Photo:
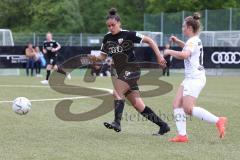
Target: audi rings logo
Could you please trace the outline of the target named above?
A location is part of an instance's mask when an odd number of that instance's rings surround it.
[[[123,47],[121,46],[117,46],[115,47],[110,47],[109,49],[111,54],[118,53],[124,52],[123,51]]]
[[[240,53],[238,52],[214,52],[211,57],[212,62],[216,64],[240,64]]]

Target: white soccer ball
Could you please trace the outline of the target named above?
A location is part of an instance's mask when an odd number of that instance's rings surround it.
[[[31,108],[31,103],[27,98],[23,97],[19,97],[14,100],[12,105],[12,109],[16,114],[23,115],[27,114],[30,110]]]

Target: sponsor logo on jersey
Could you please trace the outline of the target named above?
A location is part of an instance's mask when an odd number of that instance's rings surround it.
[[[104,48],[111,54],[121,53],[126,51],[132,48],[133,47],[133,43],[132,42],[127,40],[124,40],[120,43],[122,44],[118,44],[117,42],[108,41],[105,45],[102,46],[103,50]]]
[[[188,46],[191,50],[193,47],[193,43],[191,42],[189,42]]]
[[[119,38],[121,39],[118,39],[118,43],[121,44],[123,42],[123,38]]]
[[[52,50],[52,47],[46,47],[47,50]]]
[[[131,72],[127,71],[125,71],[125,78],[130,76]]]
[[[120,53],[124,52],[123,51],[123,47],[119,46],[115,46],[117,47],[109,47],[109,50],[111,54]]]

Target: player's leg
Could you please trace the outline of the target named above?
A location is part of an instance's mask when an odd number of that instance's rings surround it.
[[[37,77],[41,76],[40,75],[41,64],[40,60],[36,60],[38,61],[35,61],[35,72]]]
[[[46,79],[48,82],[51,72],[51,71],[53,67],[52,65],[48,64],[46,70],[47,70]]]
[[[39,65],[37,60],[36,62],[35,60],[35,73],[38,78],[38,65]]]
[[[52,65],[53,63],[53,69],[59,73],[63,74],[64,75],[65,75],[70,81],[71,77],[70,73],[68,73],[63,69],[61,65],[59,65],[57,61],[57,57],[54,57],[53,60]]]
[[[188,140],[186,130],[186,115],[183,108],[183,102],[182,104],[183,96],[183,92],[184,88],[183,85],[180,85],[178,89],[175,97],[173,101],[173,103],[174,119],[176,126],[178,135],[176,137],[169,139],[169,141],[174,142],[187,142]]]
[[[168,65],[166,68],[167,72],[167,76],[170,76],[170,67]]]
[[[185,136],[187,135],[186,130],[186,115],[184,111],[182,102],[183,94],[183,90],[184,88],[181,84],[178,89],[175,97],[173,103],[174,116],[174,120],[176,124],[178,135]]]
[[[29,71],[30,63],[30,59],[28,59],[26,65],[26,75],[29,76]]]
[[[227,119],[224,117],[218,117],[211,113],[205,109],[201,107],[196,107],[196,100],[198,97],[205,84],[206,81],[205,76],[204,78],[191,80],[188,83],[187,82],[185,88],[186,86],[185,92],[183,96],[183,103],[184,111],[188,114],[210,123],[216,124],[216,125],[218,129],[220,138],[222,138],[224,137],[225,127]]]
[[[126,93],[129,89],[129,85],[125,82],[116,78],[117,77],[113,77],[113,81],[114,89],[113,93],[114,99],[114,121],[112,123],[106,122],[104,122],[104,125],[106,128],[113,129],[117,132],[120,132],[121,130],[121,122],[123,110],[124,109],[125,99],[124,93]]]
[[[51,72],[51,71],[53,67],[51,64],[47,64],[46,69],[46,79],[40,82],[43,84],[48,84],[48,80],[50,76]]]
[[[41,61],[39,59],[38,64],[39,64],[38,67],[38,73],[40,76],[41,72]]]
[[[166,72],[166,68],[163,68],[163,76],[165,76]]]
[[[34,60],[32,58],[30,61],[31,72],[31,76],[33,76],[34,66]]]
[[[162,135],[170,131],[170,129],[167,123],[162,120],[151,108],[145,105],[140,95],[138,90],[132,90],[127,96],[127,98],[131,103],[136,110],[143,116],[160,127],[160,129],[158,133],[158,135]]]
[[[60,65],[54,65],[54,70],[57,71],[57,72],[62,74],[66,76],[67,74]]]
[[[218,129],[220,139],[221,138],[223,138],[225,133],[225,127],[227,119],[224,117],[218,117],[213,114],[205,109],[201,107],[197,107],[195,104],[196,100],[196,98],[191,96],[187,96],[183,97],[183,104],[185,112],[188,114],[198,118],[198,119],[203,120],[210,123],[216,124],[217,129]]]
[[[63,74],[64,75],[65,75],[70,81],[71,77],[70,73],[68,73],[62,69],[64,68],[60,67],[62,66],[60,65],[55,64],[53,68],[53,69],[59,73]]]

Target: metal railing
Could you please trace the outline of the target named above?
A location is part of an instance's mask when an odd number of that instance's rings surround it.
[[[100,46],[102,42],[102,37],[103,39],[104,34],[87,34],[83,33],[77,34],[63,34],[55,33],[57,34],[53,34],[53,39],[57,41],[63,46]],[[46,38],[45,39],[45,34],[41,33],[13,33],[13,37],[15,45],[18,46],[23,46],[27,44],[28,42],[32,42],[33,44],[37,46],[41,46]]]
[[[240,18],[240,9],[238,8],[231,8],[227,9],[209,10],[198,11],[201,15],[201,20],[202,26],[203,31],[225,31],[240,30],[240,24],[239,26]],[[183,11],[179,12],[171,13],[166,13],[162,12],[158,14],[144,14],[144,30],[151,31],[161,32],[165,34],[181,34],[181,29],[182,23],[185,17],[192,15],[193,15],[193,12],[187,11]]]
[[[54,33],[53,35],[53,39],[57,41],[63,46],[101,46],[102,41],[104,36],[104,34],[89,34],[85,33],[73,34],[64,34]],[[13,37],[14,43],[16,46],[25,46],[29,42],[33,43],[36,46],[42,46],[43,43],[46,38],[45,39],[45,34],[41,33],[13,33]],[[160,47],[163,43],[162,41],[163,37],[163,34],[159,32],[154,32],[140,31],[140,33],[148,36],[155,40]],[[140,46],[146,46],[144,45],[137,45]]]

